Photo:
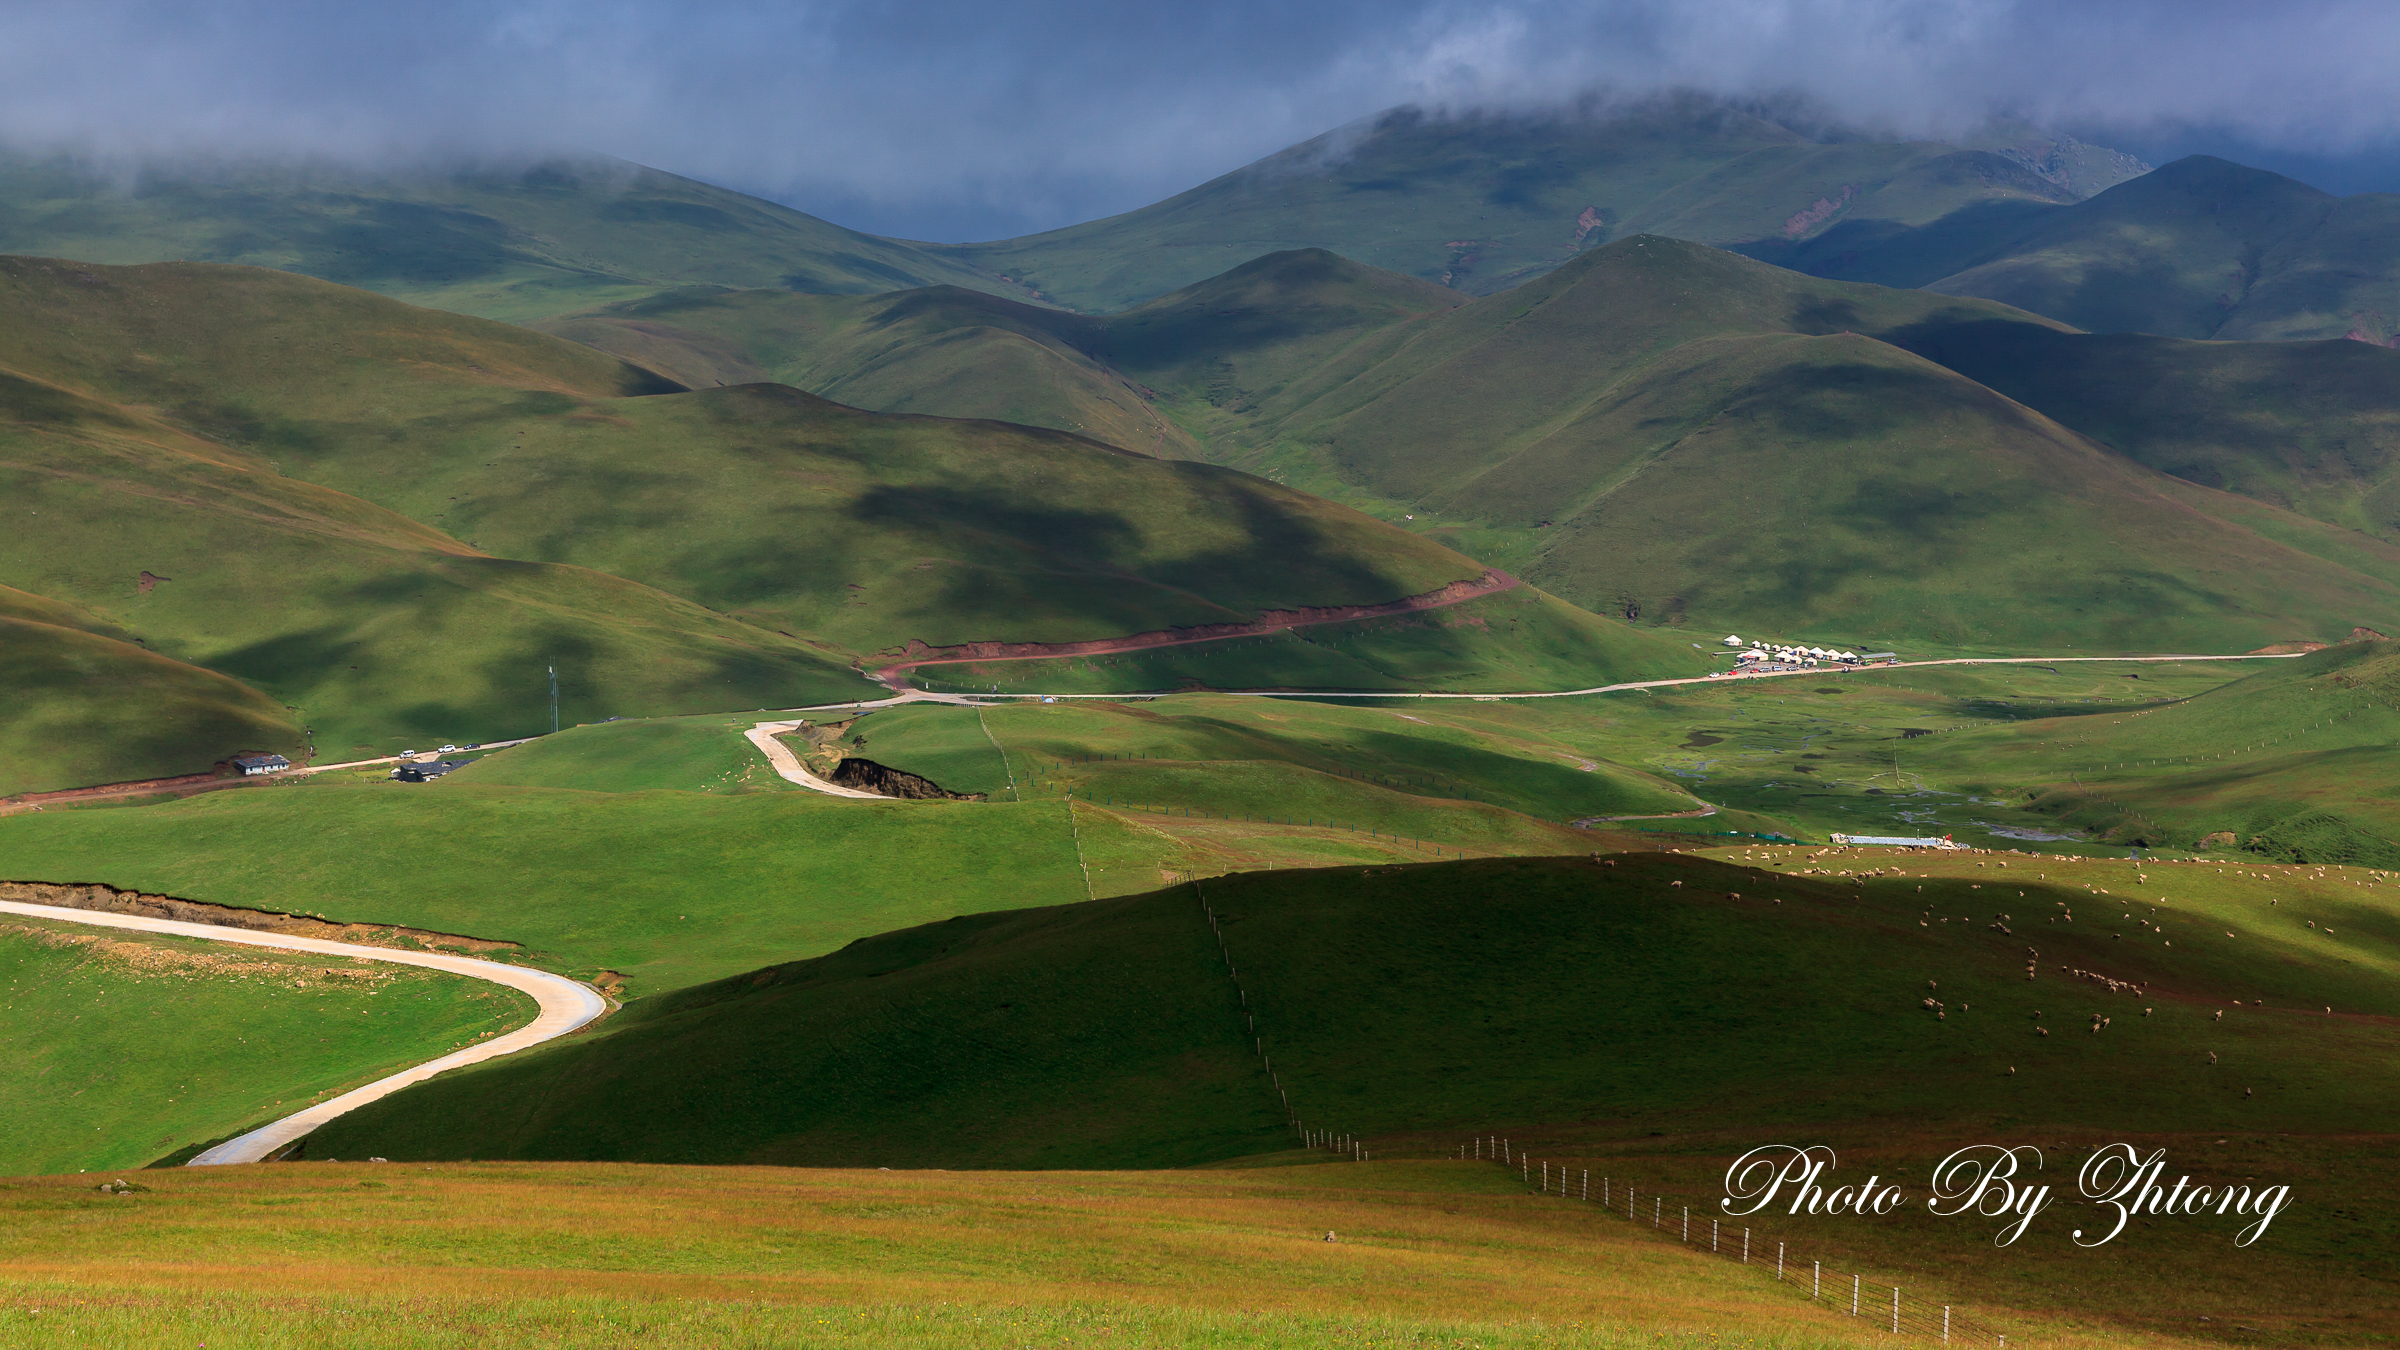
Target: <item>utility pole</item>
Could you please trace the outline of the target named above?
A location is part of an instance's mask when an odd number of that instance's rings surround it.
[[[549,690],[550,730],[554,735],[559,729],[558,686],[555,665],[548,666]]]

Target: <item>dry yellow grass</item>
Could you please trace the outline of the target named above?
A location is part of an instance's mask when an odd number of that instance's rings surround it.
[[[1805,1301],[1752,1271],[1684,1251],[1582,1208],[1523,1194],[1487,1163],[1398,1162],[1159,1173],[975,1173],[719,1169],[580,1164],[311,1164],[134,1174],[148,1192],[122,1197],[94,1192],[90,1178],[32,1178],[0,1184],[0,1343],[483,1346],[619,1343],[641,1345],[1316,1345],[1531,1346],[1884,1344],[1890,1336]],[[2015,1319],[2027,1342],[2056,1347],[2184,1344],[2084,1330],[2056,1320]]]

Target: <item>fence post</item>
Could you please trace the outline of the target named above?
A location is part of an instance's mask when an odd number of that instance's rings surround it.
[[[1654,1228],[1660,1227],[1660,1215],[1663,1202],[1662,1198],[1654,1195]]]
[[[1897,1334],[1899,1330],[1900,1291],[1898,1287],[1893,1287],[1892,1291],[1891,1318],[1891,1328],[1893,1333]]]
[[[1861,1277],[1854,1274],[1853,1306],[1850,1313],[1855,1317],[1859,1314],[1860,1300]]]
[[[1812,1301],[1818,1300],[1821,1292],[1821,1262],[1812,1262]]]
[[[1942,1342],[1948,1345],[1950,1338],[1950,1305],[1943,1305],[1942,1336]]]
[[[1522,1155],[1518,1155],[1521,1166],[1521,1181],[1527,1183],[1531,1182],[1530,1164],[1523,1159]]]
[[[1779,1282],[1783,1279],[1785,1243],[1778,1242],[1778,1255],[1776,1273],[1776,1277]]]
[[[1682,1227],[1680,1240],[1689,1242],[1689,1213],[1688,1206],[1684,1206],[1682,1212]]]
[[[1743,1231],[1742,1262],[1747,1264],[1749,1260],[1750,1236],[1750,1230],[1746,1228]]]
[[[1581,1199],[1588,1203],[1589,1198],[1588,1189],[1589,1174],[1587,1169],[1582,1169],[1582,1192]]]
[[[1712,1218],[1711,1223],[1711,1250],[1715,1253],[1719,1248],[1719,1221]]]

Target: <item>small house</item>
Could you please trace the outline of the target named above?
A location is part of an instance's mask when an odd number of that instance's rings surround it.
[[[284,756],[272,754],[236,756],[230,762],[244,777],[275,773],[291,768],[290,762]]]

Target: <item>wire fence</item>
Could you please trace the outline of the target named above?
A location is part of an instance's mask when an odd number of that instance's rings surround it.
[[[1694,1218],[1692,1200],[1660,1190],[1644,1190],[1630,1179],[1593,1175],[1590,1168],[1552,1159],[1535,1159],[1502,1136],[1480,1135],[1458,1145],[1458,1159],[1483,1159],[1518,1172],[1520,1182],[1536,1193],[1588,1205],[1656,1234],[1772,1274],[1774,1281],[1896,1336],[1917,1337],[1938,1344],[1984,1345],[2006,1350],[2008,1335],[1961,1313],[1955,1306],[1909,1300],[1902,1286],[1868,1282],[1862,1273],[1845,1274],[1827,1270],[1821,1260],[1810,1260],[1804,1272],[1787,1242],[1707,1216],[1708,1202],[1701,1201],[1702,1217]],[[1221,922],[1197,880],[1191,883],[1237,997],[1245,1030],[1267,1081],[1277,1095],[1291,1131],[1304,1147],[1329,1151],[1362,1163],[1376,1156],[1359,1135],[1316,1128],[1299,1117],[1265,1047],[1255,1007],[1225,938]]]
[[[2009,1336],[1950,1305],[1906,1298],[1905,1287],[1870,1281],[1862,1273],[1828,1270],[1821,1260],[1810,1259],[1804,1267],[1788,1241],[1710,1216],[1710,1202],[1699,1201],[1697,1215],[1691,1198],[1642,1188],[1631,1179],[1594,1175],[1591,1169],[1567,1162],[1533,1158],[1503,1137],[1484,1135],[1459,1146],[1460,1159],[1481,1158],[1518,1173],[1520,1181],[1535,1192],[1589,1205],[1679,1244],[1760,1270],[1779,1284],[1896,1336],[1920,1338],[1934,1343],[2006,1347]]]

